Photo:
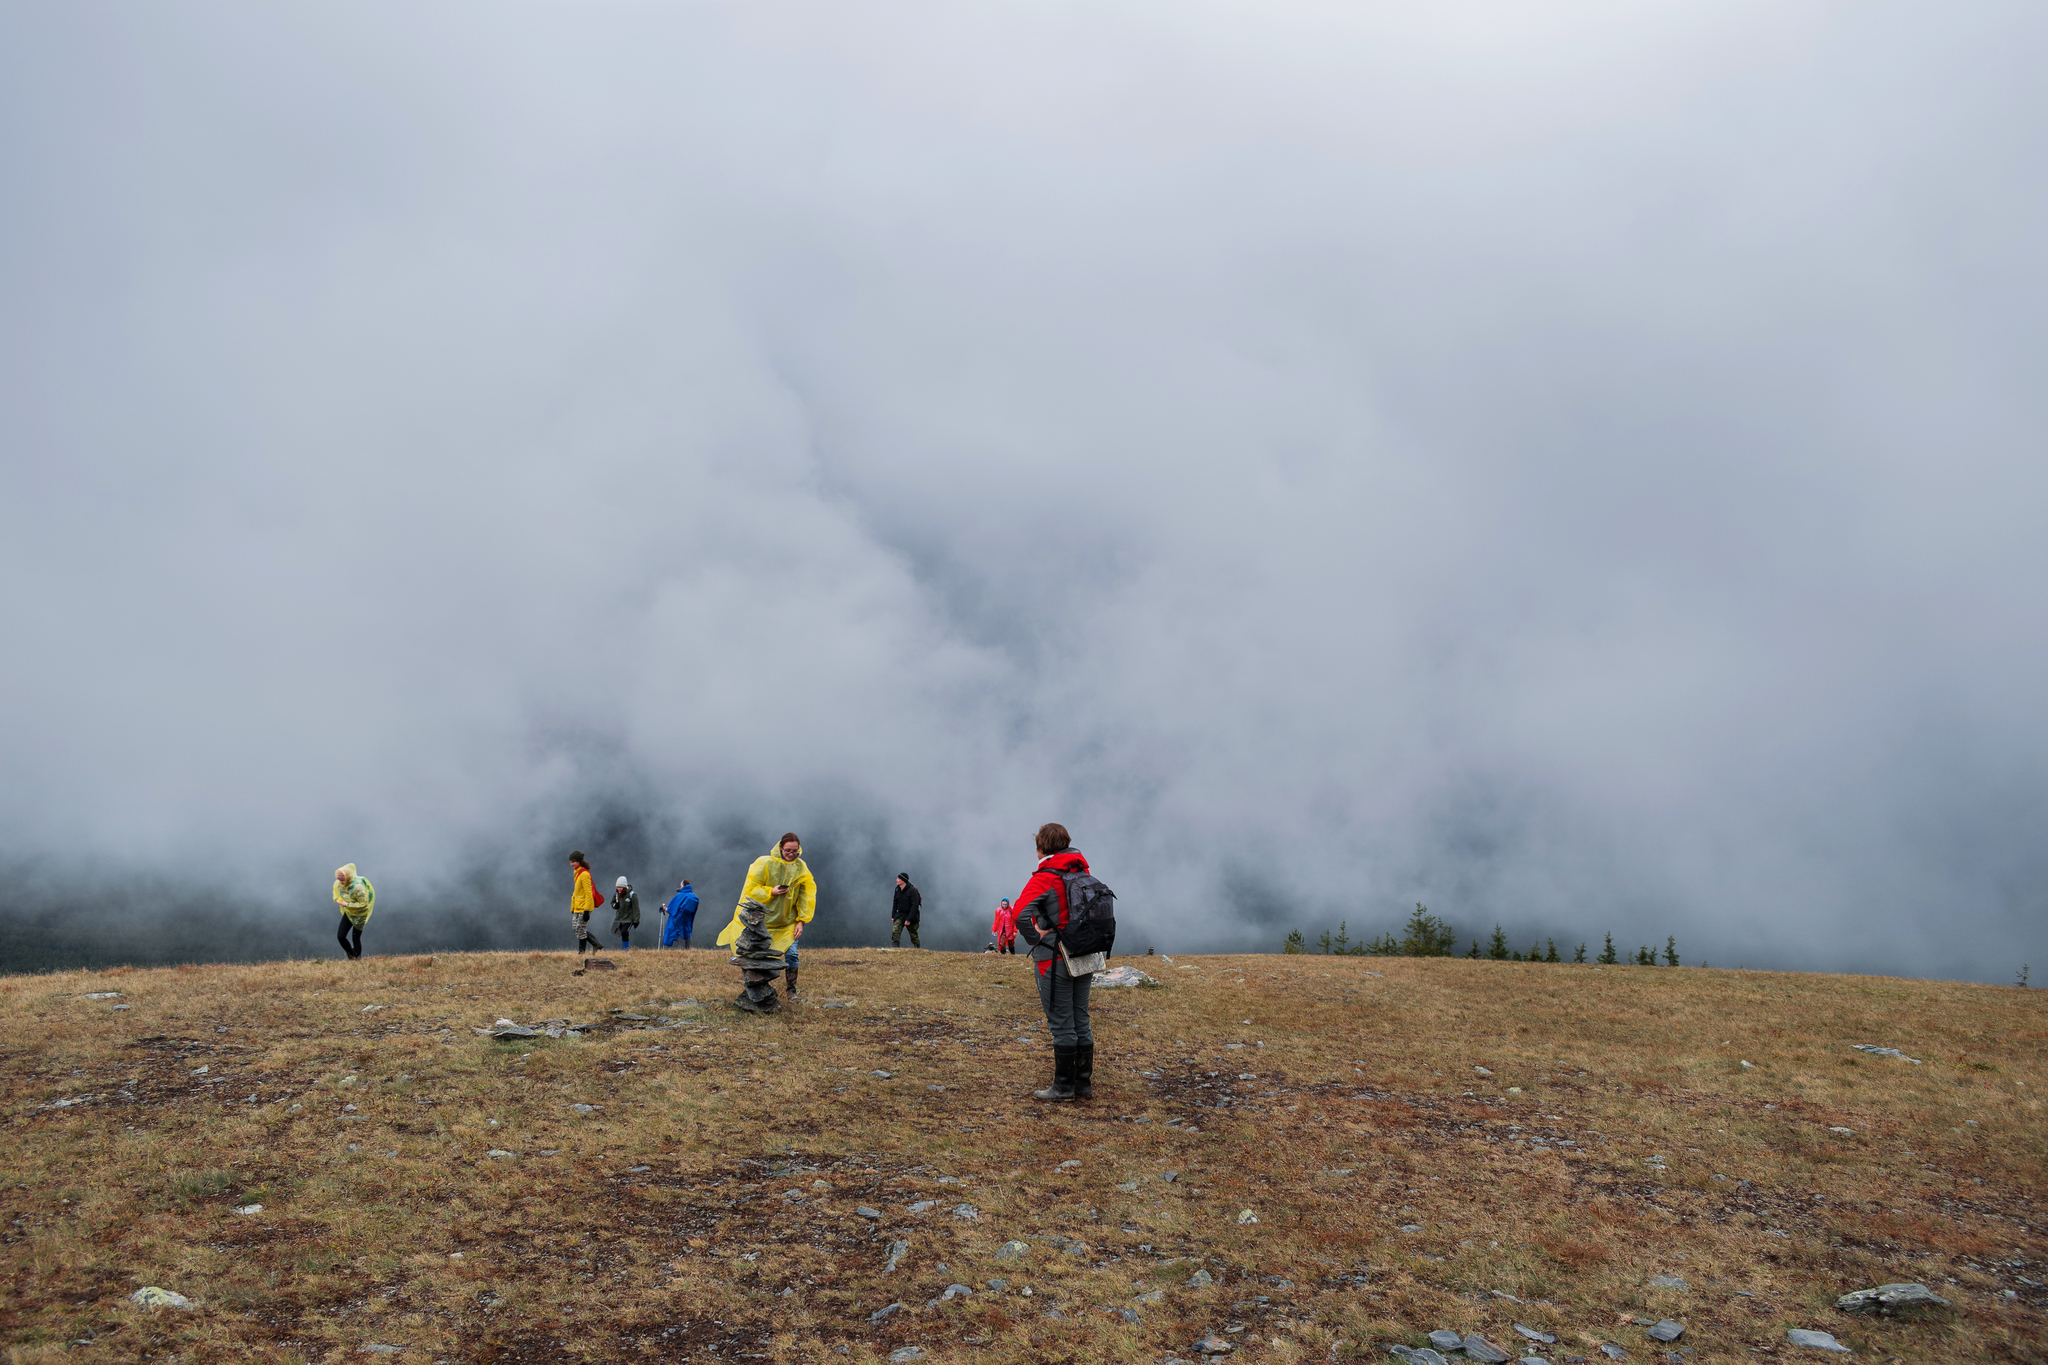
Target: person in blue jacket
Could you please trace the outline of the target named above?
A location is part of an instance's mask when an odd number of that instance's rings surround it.
[[[686,878],[681,882],[679,890],[666,903],[667,918],[661,942],[663,948],[675,947],[679,938],[683,948],[688,949],[694,926],[694,921],[699,905],[699,898]]]

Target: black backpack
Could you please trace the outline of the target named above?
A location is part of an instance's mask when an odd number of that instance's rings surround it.
[[[1083,871],[1059,872],[1065,886],[1068,910],[1067,924],[1057,935],[1069,955],[1077,957],[1099,952],[1108,953],[1112,950],[1116,929],[1114,911],[1115,893],[1090,873]]]

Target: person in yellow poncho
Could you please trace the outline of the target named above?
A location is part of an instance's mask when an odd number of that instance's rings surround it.
[[[586,950],[593,954],[602,951],[603,945],[589,929],[592,912],[601,903],[594,890],[593,875],[583,852],[578,850],[569,854],[572,868],[572,894],[571,909],[572,925],[576,932],[579,963]]]
[[[715,941],[721,946],[734,945],[733,965],[741,969],[743,984],[735,1005],[750,1012],[773,1013],[782,1004],[773,983],[776,975],[787,969],[791,997],[797,994],[798,957],[796,943],[815,913],[816,883],[802,857],[801,842],[795,833],[785,833],[772,852],[753,861],[732,920]]]
[[[332,897],[342,912],[337,937],[349,961],[358,960],[362,955],[362,931],[374,908],[375,890],[367,878],[359,874],[355,864],[350,863],[336,870]]]

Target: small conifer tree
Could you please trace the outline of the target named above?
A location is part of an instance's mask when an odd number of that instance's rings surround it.
[[[1613,942],[1611,932],[1605,934],[1605,944],[1602,954],[1595,960],[1602,965],[1616,965],[1619,961]]]
[[[1488,950],[1488,957],[1494,960],[1504,961],[1509,959],[1510,951],[1502,927],[1497,923],[1490,938]]]
[[[1542,955],[1539,945],[1532,943],[1532,947],[1528,952],[1524,960],[1531,962],[1538,962],[1542,961]]]
[[[1647,945],[1641,945],[1634,956],[1634,965],[1652,966],[1656,965],[1656,956]]]
[[[1675,967],[1680,965],[1680,959],[1675,948],[1675,936],[1667,936],[1667,944],[1663,956],[1666,965]]]
[[[1283,948],[1285,954],[1302,954],[1307,952],[1307,945],[1304,935],[1298,929],[1289,931],[1286,937]]]
[[[1583,941],[1576,949],[1572,960],[1576,964],[1584,964],[1587,960],[1587,946]]]
[[[1475,960],[1480,959],[1482,955],[1476,937],[1471,940],[1471,946],[1467,954],[1465,955],[1467,959]]]
[[[1550,964],[1555,964],[1561,961],[1554,939],[1546,939],[1547,949],[1543,961]]]

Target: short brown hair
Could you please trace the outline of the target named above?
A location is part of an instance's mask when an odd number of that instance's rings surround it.
[[[783,846],[789,843],[796,842],[801,848],[801,840],[797,834],[790,832],[783,835],[777,842],[776,846],[778,850]]]
[[[1035,839],[1036,848],[1042,857],[1068,850],[1071,846],[1070,834],[1063,825],[1056,823],[1047,823],[1038,829]]]

